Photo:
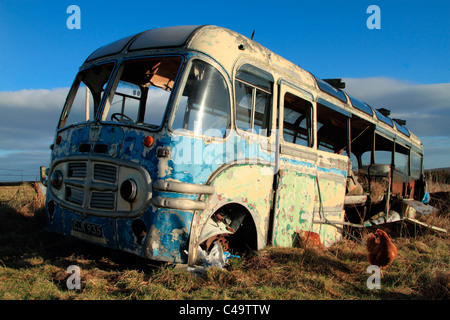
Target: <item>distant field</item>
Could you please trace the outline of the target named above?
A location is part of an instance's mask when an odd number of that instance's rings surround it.
[[[30,183],[26,183],[21,185],[16,185],[10,186],[0,185],[0,202],[4,203],[11,201],[19,201],[28,202],[33,200],[36,196],[36,190]]]
[[[369,276],[367,269],[368,265],[365,246],[359,242],[347,239],[332,247],[321,251],[311,248],[269,248],[231,261],[226,269],[208,268],[203,275],[198,276],[167,264],[153,263],[78,241],[50,235],[41,230],[37,217],[43,213],[43,199],[30,186],[13,188],[0,187],[0,199],[5,202],[0,207],[0,300],[30,299],[47,300],[53,299],[68,300],[74,299],[131,300],[137,299],[164,300],[168,299],[179,300],[195,299],[200,300],[279,300],[316,299],[335,300],[450,299],[450,235],[427,232],[409,237],[400,237],[392,239],[399,249],[398,256],[381,281],[381,289],[368,290],[366,283]],[[449,207],[449,192],[431,194],[441,211],[432,219],[437,226],[450,230]],[[67,286],[68,275],[67,268],[72,265],[80,266],[81,272],[81,290],[69,290]]]
[[[430,192],[434,193],[439,192],[446,192],[450,191],[450,168],[439,168],[441,169],[436,169],[426,170],[425,173],[425,179],[426,179],[429,191]]]

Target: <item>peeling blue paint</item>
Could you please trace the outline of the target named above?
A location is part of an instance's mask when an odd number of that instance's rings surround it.
[[[52,153],[52,160],[64,159],[68,156],[77,156],[89,158],[93,156],[104,156],[106,160],[112,158],[122,161],[138,162],[149,174],[152,182],[161,179],[194,184],[206,184],[213,173],[226,163],[235,163],[250,159],[274,163],[275,155],[260,148],[260,142],[240,136],[234,131],[226,139],[215,141],[189,135],[179,136],[169,133],[164,129],[156,133],[145,132],[140,129],[105,123],[101,126],[79,125],[63,130],[59,133],[63,138],[60,144],[56,145]],[[57,204],[53,220],[48,224],[53,230],[70,236],[72,231],[71,220],[76,219],[99,225],[103,228],[105,241],[104,245],[159,260],[177,262],[187,262],[185,251],[188,245],[190,228],[194,212],[190,210],[172,210],[150,206],[139,216],[146,226],[145,236],[139,244],[132,230],[133,219],[124,218],[87,217],[67,209],[60,209]],[[199,194],[184,194],[153,190],[153,197],[199,200]],[[168,158],[158,158],[157,151],[161,146],[171,151]],[[146,135],[154,136],[154,144],[150,148],[144,146],[143,142]],[[103,145],[107,148],[99,149],[98,145]],[[82,149],[80,145],[90,146]],[[93,240],[87,236],[86,241]]]

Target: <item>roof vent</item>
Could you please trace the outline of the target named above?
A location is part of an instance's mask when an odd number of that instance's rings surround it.
[[[393,120],[398,124],[402,126],[405,126],[406,124],[406,120],[402,119],[400,119],[394,118]]]
[[[337,89],[344,89],[345,87],[345,82],[342,82],[342,79],[340,78],[336,79],[322,79],[326,82],[332,86]]]
[[[383,116],[388,117],[390,115],[391,111],[387,109],[383,108],[380,108],[376,110],[379,111]]]

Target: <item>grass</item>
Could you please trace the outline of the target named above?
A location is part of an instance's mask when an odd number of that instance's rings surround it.
[[[400,237],[393,239],[399,250],[397,259],[386,271],[379,290],[367,289],[366,282],[370,274],[366,273],[368,265],[365,248],[360,242],[345,239],[336,245],[324,250],[309,248],[286,248],[268,247],[263,250],[231,260],[225,269],[209,268],[200,276],[170,265],[145,262],[127,254],[113,252],[107,249],[48,234],[41,230],[37,217],[42,213],[43,200],[36,196],[28,199],[13,201],[0,206],[0,299],[7,300],[189,300],[288,300],[348,300],[421,299],[450,300],[450,235],[427,232],[413,237]],[[66,282],[70,275],[66,271],[71,264],[81,267],[81,290],[68,290]],[[448,212],[441,212],[434,218],[439,226],[450,230]],[[448,198],[437,203],[448,209]]]

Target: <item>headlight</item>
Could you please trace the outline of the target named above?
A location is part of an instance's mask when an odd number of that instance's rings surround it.
[[[52,174],[50,178],[51,186],[59,190],[61,188],[63,181],[63,175],[61,171],[59,170],[55,170]]]
[[[126,179],[121,185],[120,190],[120,194],[122,198],[128,202],[133,202],[135,199],[137,195],[137,183],[132,179]]]

